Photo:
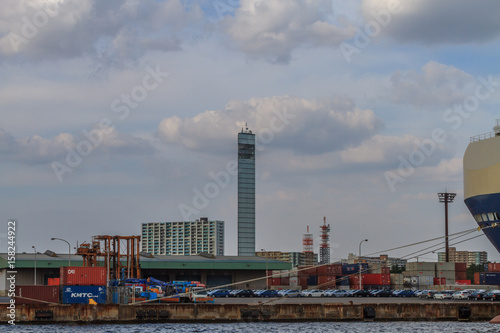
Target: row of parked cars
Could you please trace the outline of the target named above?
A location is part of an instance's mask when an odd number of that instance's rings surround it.
[[[278,290],[269,290],[265,289],[261,290],[236,290],[217,289],[207,292],[210,297],[301,297],[416,297],[424,299],[435,299],[480,300],[500,300],[500,290],[496,290],[488,292],[484,290],[478,290],[468,289],[460,291],[455,291],[447,290],[443,291],[423,290],[332,290]]]
[[[422,293],[418,295],[419,298],[434,299],[440,299],[473,300],[484,300],[489,301],[500,300],[500,290],[495,290],[488,292],[483,289],[478,290],[470,289],[465,289],[467,290],[457,291],[447,290],[438,292],[430,290],[426,290],[422,291]]]

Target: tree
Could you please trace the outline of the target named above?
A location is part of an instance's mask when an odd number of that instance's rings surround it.
[[[469,266],[466,271],[467,273],[467,279],[473,281],[474,281],[474,273],[479,272],[484,272],[484,264],[480,264],[476,265],[477,264],[473,264]]]

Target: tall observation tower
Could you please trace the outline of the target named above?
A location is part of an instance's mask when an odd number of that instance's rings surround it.
[[[321,234],[320,255],[320,264],[326,264],[330,263],[330,252],[329,239],[330,225],[326,223],[326,217],[324,217],[324,224],[320,226]]]
[[[247,127],[238,134],[238,256],[255,256],[255,135]]]

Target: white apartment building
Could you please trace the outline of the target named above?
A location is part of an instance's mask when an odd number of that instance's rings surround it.
[[[207,217],[203,217],[196,221],[162,222],[150,222],[142,223],[141,241],[142,243],[141,251],[156,255],[196,255],[202,252],[220,256],[224,255],[224,221],[209,221]]]

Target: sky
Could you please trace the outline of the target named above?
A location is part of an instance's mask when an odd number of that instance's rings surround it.
[[[0,220],[5,222],[2,247],[6,248],[7,220],[17,219],[16,242],[18,252],[54,250],[65,253],[67,244],[49,239],[54,236],[69,241],[72,248],[96,235],[140,235],[141,223],[192,220],[202,217],[225,221],[225,255],[237,254],[237,180],[232,168],[237,153],[237,133],[246,126],[256,134],[256,251],[302,251],[302,238],[309,225],[318,252],[320,227],[325,216],[331,227],[331,256],[334,261],[356,252],[363,238],[363,253],[374,253],[444,235],[444,206],[438,202],[437,192],[458,193],[450,208],[450,234],[477,227],[464,203],[462,159],[470,137],[492,131],[500,101],[500,2],[491,0],[472,1],[326,0],[0,0]],[[457,245],[457,250],[488,251],[490,261],[500,260],[499,254],[484,236]],[[424,246],[386,252],[391,256],[405,256]],[[437,260],[437,254],[425,254],[418,260]]]

